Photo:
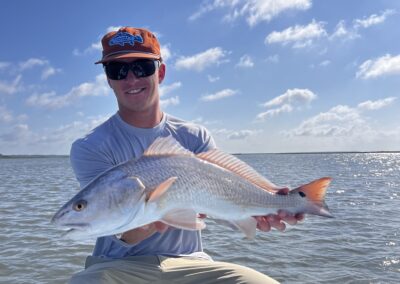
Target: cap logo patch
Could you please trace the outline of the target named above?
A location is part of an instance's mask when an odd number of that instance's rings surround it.
[[[143,39],[141,35],[133,35],[129,33],[125,32],[117,32],[119,33],[115,34],[109,42],[109,46],[120,45],[120,46],[124,46],[126,44],[130,44],[128,45],[134,46],[135,42],[142,43],[143,43]]]

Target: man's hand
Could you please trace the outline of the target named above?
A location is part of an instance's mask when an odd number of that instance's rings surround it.
[[[170,226],[166,224],[159,221],[152,223],[145,226],[134,229],[123,233],[121,237],[121,240],[129,244],[136,244],[149,237],[155,233],[157,232],[162,233],[166,232],[169,228]],[[206,218],[206,214],[199,214],[198,217],[201,218]]]
[[[303,216],[305,215],[300,213],[295,215],[289,213],[283,210],[279,210],[277,214],[270,214],[266,216],[254,216],[257,221],[257,227],[259,230],[267,232],[271,230],[271,228],[274,228],[280,231],[284,231],[286,228],[286,224],[282,222],[285,222],[291,225],[295,225],[296,224],[300,221],[304,220],[305,216]]]
[[[149,237],[155,233],[157,232],[162,233],[168,230],[169,226],[161,222],[155,222],[145,226],[134,229],[128,231],[123,233],[121,237],[121,240],[131,245],[136,244]]]

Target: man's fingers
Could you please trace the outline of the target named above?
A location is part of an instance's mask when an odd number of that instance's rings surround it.
[[[284,231],[286,229],[286,225],[282,222],[281,223],[281,218],[277,215],[268,215],[267,218],[268,223],[269,221],[270,226],[280,231]]]
[[[271,230],[271,226],[269,222],[267,221],[266,217],[262,216],[256,216],[255,218],[257,221],[257,228],[262,231],[267,232]]]
[[[160,233],[163,233],[168,230],[169,226],[169,225],[166,224],[158,221],[156,222],[154,222],[154,226],[156,231]]]
[[[281,218],[281,220],[289,224],[290,225],[296,225],[298,221],[298,220],[295,215],[292,214],[283,210],[279,210],[278,213],[279,218]]]
[[[296,218],[298,222],[304,221],[305,217],[305,214],[303,213],[299,213],[295,215],[295,219]]]

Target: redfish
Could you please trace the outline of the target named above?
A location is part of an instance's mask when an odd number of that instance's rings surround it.
[[[227,222],[241,230],[249,239],[255,237],[257,221],[252,216],[264,216],[270,214],[276,214],[278,210],[284,210],[293,214],[304,213],[332,217],[324,201],[325,193],[331,181],[330,177],[324,177],[289,191],[272,183],[244,162],[233,156],[216,149],[196,155],[184,148],[171,136],[157,138],[141,157],[118,165],[101,174],[87,185],[69,201],[53,216],[52,223],[61,228],[70,229],[65,235],[74,239],[103,236],[121,233],[156,221],[160,221],[177,228],[189,230],[202,230],[205,226],[204,220],[197,217],[199,212],[209,217]]]

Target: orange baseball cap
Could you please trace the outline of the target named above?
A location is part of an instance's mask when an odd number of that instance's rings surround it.
[[[102,38],[103,56],[101,60],[95,62],[95,64],[104,63],[117,59],[130,58],[147,58],[161,60],[160,45],[155,35],[151,32],[143,28],[123,27],[117,31],[113,31],[108,33]]]

